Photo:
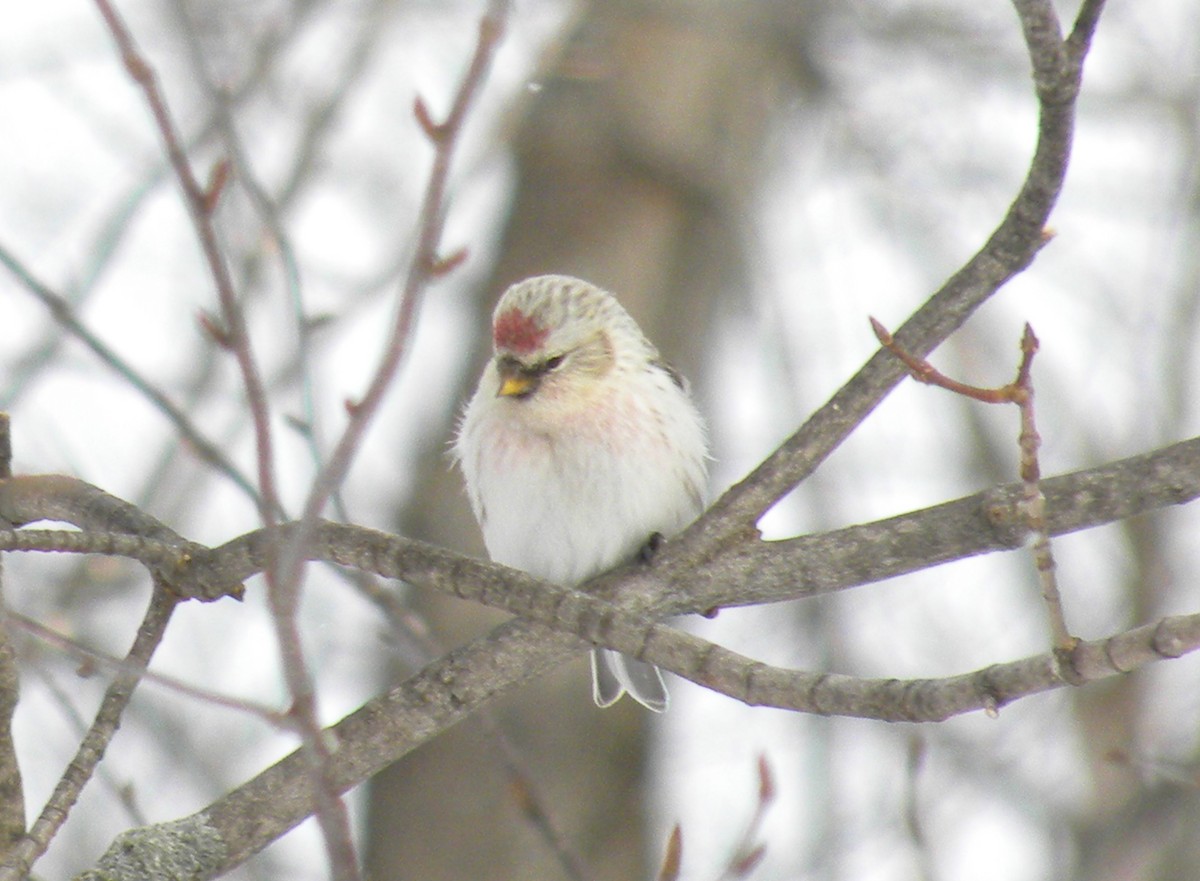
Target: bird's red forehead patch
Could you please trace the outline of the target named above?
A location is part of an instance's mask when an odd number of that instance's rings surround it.
[[[495,318],[493,329],[493,337],[496,348],[521,353],[528,353],[536,350],[542,346],[549,332],[531,317],[514,307],[506,310]]]

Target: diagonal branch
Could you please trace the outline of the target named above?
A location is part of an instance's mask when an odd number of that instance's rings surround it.
[[[225,326],[221,329],[220,340],[233,355],[240,371],[255,429],[259,487],[258,507],[264,523],[271,524],[280,506],[275,481],[269,413],[266,391],[254,357],[245,320],[228,267],[223,256],[212,219],[214,206],[208,190],[200,184],[194,173],[166,101],[159,88],[155,72],[140,52],[129,30],[110,0],[94,0],[97,7],[116,44],[127,72],[143,93],[184,196],[186,206],[215,286]]]
[[[92,725],[80,743],[76,753],[40,814],[25,837],[6,854],[0,868],[0,881],[18,881],[25,878],[34,861],[43,853],[68,816],[84,787],[92,777],[119,725],[121,718],[151,658],[161,641],[178,601],[176,597],[156,582],[149,606],[121,670],[107,689]]]
[[[1081,71],[1102,3],[1087,0],[1071,38],[1070,52],[1065,52],[1058,21],[1049,0],[1015,0],[1035,74],[1040,112],[1037,145],[1024,182],[1009,211],[981,249],[896,332],[897,339],[908,351],[924,356],[962,325],[976,309],[1030,263],[1045,243],[1044,228],[1065,179],[1073,134],[1076,96],[1079,90]],[[706,549],[743,534],[774,504],[804,479],[855,430],[906,374],[901,366],[882,349],[769,458],[713,505],[712,514],[696,524],[676,541],[688,547],[694,562],[702,562]]]
[[[578,592],[547,585],[512,569],[467,559],[422,543],[342,524],[322,524],[310,547],[311,557],[336,561],[507,608],[630,651],[741,699],[825,713],[844,713],[890,719],[933,719],[973,709],[992,709],[1023,695],[1123,672],[1160,657],[1176,657],[1200,642],[1196,615],[1169,619],[1101,641],[1082,644],[1068,656],[1042,655],[943,680],[893,682],[797,671],[775,670],[662,625],[651,624],[628,600],[617,606]],[[751,602],[810,595],[917,568],[921,552],[927,565],[987,550],[1019,547],[1025,531],[1016,513],[1022,487],[1016,483],[914,514],[818,536],[726,548],[704,569],[739,575],[717,592],[701,577],[701,602]],[[548,631],[545,626],[518,619],[440,659],[392,692],[374,700],[330,730],[340,744],[327,770],[342,792],[475,710],[493,696],[535,676],[586,645],[576,636]],[[1200,496],[1200,438],[1142,456],[1045,481],[1048,527],[1054,534],[1076,530]],[[240,862],[312,813],[311,777],[299,772],[295,754],[195,816],[164,827],[147,827],[155,833],[220,844],[221,860],[212,877]],[[669,544],[656,561],[599,579],[595,587],[651,587],[668,597],[683,596],[685,572],[672,558]],[[245,578],[261,566],[261,558],[278,537],[259,530],[213,552],[211,559],[228,568],[221,577]],[[812,560],[798,567],[796,555],[833,559],[824,569]],[[934,539],[955,523],[966,523],[940,546]],[[773,556],[783,561],[771,572],[766,564]]]
[[[0,244],[0,263],[18,279],[24,288],[45,306],[60,328],[77,339],[96,356],[98,360],[116,373],[167,419],[181,438],[186,441],[199,457],[228,478],[256,503],[260,502],[258,491],[218,445],[203,434],[181,406],[172,401],[162,389],[106,344],[83,323],[68,300],[38,279],[16,256]]]
[[[353,787],[476,710],[499,692],[551,668],[565,652],[581,648],[579,640],[518,620],[495,629],[492,633],[446,655],[392,691],[373,700],[328,730],[340,745],[329,770],[341,792]],[[1066,684],[1054,655],[1042,655],[943,680],[880,680],[776,670],[759,665],[727,682],[723,677],[733,669],[718,647],[710,647],[707,676],[731,693],[744,685],[752,702],[798,705],[817,713],[842,712],[872,718],[929,720],[981,708],[993,712],[1006,701]],[[134,879],[142,876],[116,872],[124,863],[158,853],[166,840],[206,856],[205,864],[191,878],[213,878],[233,868],[302,821],[312,812],[312,796],[299,753],[294,753],[195,815],[170,823],[133,830],[118,837],[91,878]],[[1070,657],[1079,682],[1126,672],[1152,659],[1177,656],[1200,645],[1200,616],[1180,616],[1094,643],[1081,643]],[[647,650],[645,657],[659,663],[669,655],[666,646]]]

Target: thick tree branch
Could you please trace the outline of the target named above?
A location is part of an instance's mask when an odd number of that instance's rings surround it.
[[[1010,279],[1027,267],[1047,241],[1043,230],[1065,179],[1073,134],[1075,107],[1083,62],[1103,3],[1090,0],[1083,6],[1069,52],[1065,52],[1056,15],[1049,0],[1015,0],[1034,70],[1040,111],[1037,146],[1021,189],[1002,221],[981,249],[895,333],[898,342],[909,352],[924,356],[962,325],[972,313]],[[743,535],[766,511],[807,476],[850,435],[905,375],[904,368],[882,349],[768,459],[722,497],[713,507],[714,515],[698,522],[676,542],[691,549],[690,559],[701,564],[707,547]]]
[[[212,600],[227,596],[242,597],[241,583],[211,582],[206,579],[216,570],[201,565],[211,554],[208,548],[183,538],[156,519],[129,503],[80,480],[63,475],[21,475],[0,480],[0,525],[10,524],[19,525],[44,520],[67,522],[79,527],[83,532],[46,532],[35,530],[3,530],[4,539],[0,544],[4,550],[41,550],[57,552],[106,554],[136,559],[146,565],[154,576],[180,597]]]
[[[749,702],[797,706],[823,714],[837,713],[897,720],[932,720],[979,708],[993,711],[1014,698],[1067,684],[1067,677],[1079,683],[1125,672],[1157,658],[1176,657],[1200,645],[1200,616],[1184,616],[1165,620],[1103,641],[1081,644],[1066,658],[1042,655],[943,680],[881,680],[777,670],[754,664],[738,671],[734,655],[710,645],[703,674],[730,693],[743,689]],[[521,620],[502,625],[487,636],[446,655],[386,695],[374,699],[329,730],[340,744],[329,769],[341,790],[347,790],[468,715],[500,691],[541,674],[582,643]],[[145,874],[146,861],[154,854],[179,852],[194,861],[196,878],[213,878],[235,866],[306,818],[314,808],[308,776],[302,773],[301,755],[294,753],[199,813],[175,822],[133,830],[119,837],[94,872],[80,879],[169,877]],[[644,652],[657,663],[668,658],[669,646]]]
[[[649,568],[668,592],[661,610],[672,613],[729,605],[744,605],[798,598],[889,578],[979,554],[1022,548],[1029,531],[1019,510],[1023,487],[1016,482],[918,511],[871,523],[782,541],[746,541],[718,549],[700,569],[690,569],[669,541]],[[1170,505],[1187,503],[1200,496],[1200,438],[1193,438],[1159,450],[1090,469],[1042,480],[1041,486],[1046,498],[1046,525],[1050,535],[1061,535],[1113,522]]]
[[[669,541],[651,562],[623,568],[593,580],[587,587],[595,596],[630,598],[610,608],[660,616],[795,599],[865,584],[979,554],[1021,548],[1028,532],[1018,509],[1024,487],[1017,482],[904,515],[824,533],[777,541],[763,541],[755,536],[714,549],[701,571],[692,570]],[[306,546],[307,560],[334,562],[523,614],[538,603],[578,594],[495,564],[475,560],[417,541],[351,525],[323,523]],[[1043,481],[1048,532],[1058,536],[1200,498],[1200,437],[1152,452]],[[236,584],[262,571],[271,542],[282,537],[260,529],[212,550],[186,542],[197,551],[174,573],[181,595],[215,597],[213,586]],[[162,569],[165,561],[178,561],[180,539],[161,541],[104,532],[69,533],[27,530],[0,530],[0,550],[114,554],[132,558]],[[6,482],[0,481],[0,512],[19,510],[23,519],[65,519],[89,529],[106,529],[104,521],[70,514],[67,503],[29,492],[20,508],[5,508]],[[69,478],[56,478],[72,498],[89,499],[101,491]],[[13,478],[7,485],[44,478]],[[289,524],[277,528],[286,532],[296,527]]]
[[[3,561],[0,559],[0,858],[7,854],[11,848],[25,833],[26,816],[23,780],[13,738],[12,721],[18,703],[20,681],[16,650],[13,644],[4,602]],[[9,414],[0,411],[0,480],[10,477],[12,453]],[[0,527],[7,528],[11,526],[11,522],[0,510]]]
[[[652,621],[665,614],[702,611],[716,605],[742,605],[791,599],[850,587],[989,551],[1020,548],[1027,531],[1019,511],[1024,486],[1011,484],[921,511],[819,535],[772,542],[753,538],[716,550],[702,574],[678,564],[669,544],[650,565],[636,564],[600,578],[588,586],[602,595],[626,598],[613,603],[589,593],[553,586],[511,569],[462,557],[437,547],[359,527],[322,522],[305,548],[308,559],[339,563],[504,609],[527,620],[640,656],[699,683],[747,701],[813,711],[876,715],[883,718],[923,718],[907,703],[882,704],[884,697],[903,697],[895,689],[875,689],[865,710],[859,701],[857,684],[841,700],[831,683],[858,682],[847,678],[774,670]],[[1200,438],[1097,468],[1044,480],[1047,528],[1053,534],[1062,534],[1200,497]],[[291,524],[272,530],[258,530],[194,559],[195,573],[209,583],[236,583],[264,569],[271,551],[298,526]],[[0,548],[31,549],[19,531],[0,533]],[[76,534],[35,533],[48,549],[63,550],[60,538]],[[805,697],[812,683],[806,677],[821,679],[821,700]],[[978,693],[973,704],[951,703],[956,712],[985,705]],[[66,481],[73,498],[92,498]],[[35,507],[27,502],[20,510],[27,517]],[[44,508],[60,511],[63,505],[46,503]],[[1038,680],[1036,690],[1054,684]],[[1130,669],[1131,661],[1114,669]]]
[[[714,549],[702,571],[691,570],[669,541],[651,562],[618,569],[591,582],[587,589],[596,596],[630,598],[611,609],[664,615],[706,611],[714,607],[757,604],[801,598],[873,582],[986,552],[1021,548],[1028,531],[1018,511],[1024,487],[1015,482],[916,512],[820,534],[770,542],[753,537]],[[523,614],[539,603],[579,594],[498,565],[473,560],[425,543],[352,525],[323,523],[306,546],[307,560],[334,562]],[[1043,481],[1048,532],[1058,536],[1200,498],[1200,437],[1152,452]],[[68,533],[30,530],[0,530],[0,550],[114,554],[136,559],[162,570],[168,560],[180,568],[173,574],[184,596],[216,596],[211,586],[236,584],[263,570],[272,541],[285,540],[296,524],[252,532],[213,550],[185,541],[147,517],[167,534],[158,540],[105,532]],[[39,476],[0,481],[0,514],[19,512],[22,519],[64,519],[93,530],[130,528],[126,520],[110,525],[95,514],[80,516],[69,512],[70,503],[46,493],[23,492],[21,505],[5,504],[16,497],[7,491],[24,480],[63,487],[72,499],[109,499],[91,510],[122,510],[124,503],[70,478]],[[197,551],[184,562],[179,562],[179,542]]]

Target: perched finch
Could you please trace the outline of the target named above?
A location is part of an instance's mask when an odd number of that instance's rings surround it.
[[[655,534],[672,535],[702,511],[707,459],[705,427],[682,382],[613,296],[587,282],[564,276],[548,275],[527,279],[507,289],[494,311],[492,331],[494,353],[465,412],[454,447],[491,559],[555,583],[573,586],[634,557]],[[647,708],[662,712],[669,698],[657,668],[603,648],[592,652],[593,696],[598,706],[610,706],[626,692]]]

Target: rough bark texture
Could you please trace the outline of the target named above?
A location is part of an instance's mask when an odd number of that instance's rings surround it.
[[[25,832],[25,811],[23,782],[12,737],[12,721],[19,695],[19,674],[16,656],[6,622],[0,614],[0,855],[6,854]],[[0,412],[0,480],[11,476],[12,451],[9,418],[6,413]],[[3,561],[0,559],[0,601],[3,596]],[[0,528],[8,529],[11,525],[0,515]]]

